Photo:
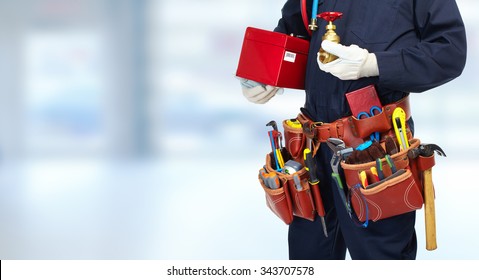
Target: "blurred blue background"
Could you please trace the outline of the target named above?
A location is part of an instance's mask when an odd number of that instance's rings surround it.
[[[263,192],[255,178],[270,147],[265,124],[271,120],[279,121],[296,116],[304,101],[304,92],[288,89],[265,105],[251,104],[242,96],[238,80],[234,78],[245,28],[251,26],[266,29],[275,28],[284,1],[262,0],[224,1],[84,0],[0,0],[0,259],[287,259],[287,227],[266,208]],[[469,49],[467,66],[461,77],[439,88],[411,96],[417,135],[424,142],[433,142],[442,146],[449,157],[438,158],[435,173],[438,250],[430,252],[425,251],[424,210],[417,211],[418,259],[476,259],[479,242],[475,234],[479,228],[475,211],[479,189],[474,176],[477,163],[479,135],[476,117],[479,32],[478,2],[474,0],[457,0],[467,27]]]

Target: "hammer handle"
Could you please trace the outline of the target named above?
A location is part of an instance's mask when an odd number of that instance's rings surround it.
[[[423,175],[424,185],[425,214],[425,220],[426,242],[426,249],[430,251],[437,249],[436,232],[435,204],[434,190],[433,186],[432,177],[432,168],[424,171]]]

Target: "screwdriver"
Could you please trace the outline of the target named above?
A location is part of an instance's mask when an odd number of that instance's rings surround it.
[[[395,164],[390,155],[386,155],[385,157],[388,164],[391,170],[392,174],[396,173],[397,171]]]
[[[376,170],[378,175],[379,181],[383,180],[385,177],[383,171],[383,167],[382,162],[380,158],[377,158],[376,161]]]
[[[380,181],[378,173],[377,168],[373,166],[373,167],[370,168],[371,173],[372,173],[375,180],[375,182]]]
[[[366,171],[362,170],[364,171],[361,171],[359,175],[361,183],[364,189],[365,188],[368,186],[368,183]]]

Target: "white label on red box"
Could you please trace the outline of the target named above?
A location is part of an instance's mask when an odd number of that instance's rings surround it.
[[[296,58],[296,53],[286,51],[284,57],[284,61],[286,61],[294,63]]]

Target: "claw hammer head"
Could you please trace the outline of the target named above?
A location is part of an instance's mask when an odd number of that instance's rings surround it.
[[[422,144],[417,147],[418,148],[413,149],[408,152],[408,157],[413,158],[415,158],[419,156],[428,157],[432,156],[435,152],[440,156],[442,156],[446,157],[446,155],[442,148],[435,144]]]

